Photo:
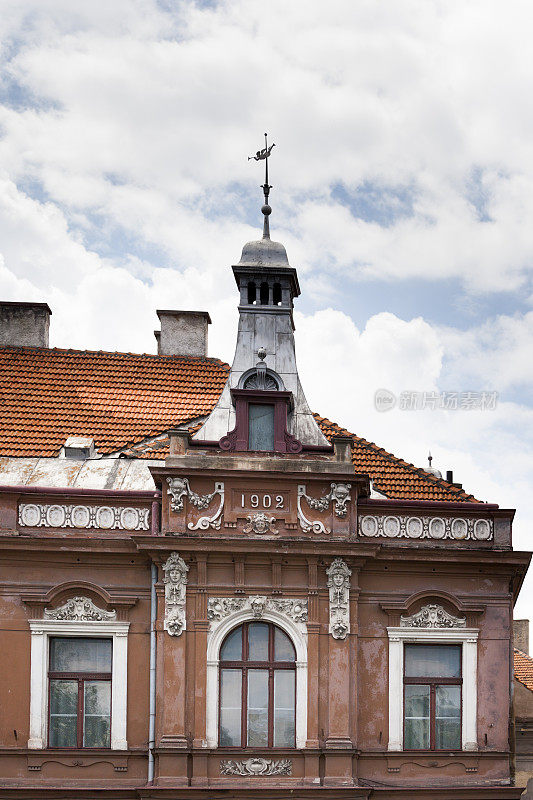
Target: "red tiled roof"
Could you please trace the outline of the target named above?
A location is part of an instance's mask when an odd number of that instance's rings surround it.
[[[353,438],[352,458],[356,471],[368,474],[376,488],[390,498],[410,500],[415,499],[479,502],[473,496],[445,481],[427,473],[422,469],[393,455],[377,445],[348,431],[337,424],[315,414],[315,417],[323,432],[328,439],[335,435],[347,435]]]
[[[69,435],[93,436],[99,454],[112,452],[209,412],[218,399],[227,378],[228,366],[217,359],[36,348],[0,348],[0,453],[5,456],[56,456]]]
[[[514,651],[514,676],[516,679],[530,690],[533,691],[533,658],[515,648]]]
[[[0,456],[57,456],[67,437],[73,435],[93,437],[99,454],[128,450],[144,458],[164,458],[167,450],[167,437],[152,441],[173,427],[188,423],[208,413],[215,404],[227,379],[229,366],[219,359],[37,348],[0,348]],[[463,491],[394,456],[373,443],[359,437],[325,418],[314,415],[327,438],[341,433],[353,438],[353,460],[356,471],[369,474],[375,488],[394,499],[469,501],[476,499]]]

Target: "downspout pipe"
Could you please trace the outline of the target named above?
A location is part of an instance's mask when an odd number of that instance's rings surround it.
[[[148,784],[153,784],[154,778],[154,763],[155,731],[156,691],[156,632],[157,604],[156,585],[158,577],[158,567],[152,560],[151,567],[150,615],[150,649],[149,672],[149,729],[148,752],[148,771],[147,780]],[[159,526],[159,501],[154,497],[151,510],[151,535],[157,535]]]
[[[147,780],[148,784],[152,784],[154,780],[154,759],[155,737],[155,717],[156,695],[156,622],[157,608],[156,585],[158,574],[157,565],[152,562],[151,567],[151,595],[150,618],[150,653],[149,676],[149,730],[148,753],[148,773]]]

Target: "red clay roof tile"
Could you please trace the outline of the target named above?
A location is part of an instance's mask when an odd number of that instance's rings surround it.
[[[229,366],[218,359],[209,358],[36,348],[0,348],[0,455],[53,457],[58,455],[67,437],[73,434],[91,436],[100,455],[132,448],[141,458],[165,458],[165,443],[146,442],[174,427],[185,424],[209,413],[217,401],[228,375]],[[359,437],[325,418],[314,415],[327,439],[340,433],[353,438],[353,460],[356,471],[368,474],[378,490],[393,499],[471,501],[476,499],[459,489],[394,456],[371,442]]]
[[[514,651],[514,677],[533,692],[533,658],[519,650],[515,648]]]

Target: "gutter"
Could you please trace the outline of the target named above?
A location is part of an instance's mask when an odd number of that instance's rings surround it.
[[[151,567],[151,580],[150,649],[149,684],[149,730],[148,753],[148,771],[147,780],[148,784],[153,784],[154,778],[154,759],[155,737],[155,716],[156,694],[156,619],[157,609],[156,586],[158,574],[157,565],[152,562]]]
[[[161,492],[158,490],[130,490],[98,489],[82,488],[69,486],[59,487],[52,487],[32,485],[5,485],[0,485],[0,493],[9,494],[26,494],[59,495],[63,496],[68,495],[83,497],[121,497],[142,500],[157,499],[161,497]]]

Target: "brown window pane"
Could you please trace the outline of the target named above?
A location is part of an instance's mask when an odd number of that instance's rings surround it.
[[[295,741],[295,673],[293,670],[278,670],[274,672],[274,739],[273,743],[275,747],[294,747]]]
[[[220,660],[231,661],[242,661],[242,626],[239,626],[227,636],[221,648],[220,655]]]
[[[461,687],[456,685],[436,685],[435,702],[435,745],[437,749],[461,749]]]
[[[58,637],[53,637],[50,642],[50,671],[58,672],[109,673],[112,667],[112,639],[106,639],[75,637],[68,638]]]
[[[111,681],[90,681],[86,680],[84,684],[84,714],[83,747],[110,747],[111,689]]]
[[[242,671],[238,669],[222,669],[221,673],[220,690],[221,694],[220,713],[220,746],[241,746],[241,713],[242,691]]]
[[[50,747],[77,747],[77,717],[78,695],[78,682],[66,680],[51,680],[50,685],[50,720],[49,741]]]
[[[252,404],[251,402],[248,407],[249,417],[249,437],[248,446],[249,450],[270,451],[274,450],[274,405]]]
[[[268,661],[269,625],[264,623],[250,623],[248,626],[248,661]]]
[[[274,657],[275,661],[295,661],[295,654],[294,647],[290,639],[281,629],[276,627],[274,630],[274,651],[275,649]]]
[[[248,671],[248,703],[247,716],[248,746],[255,747],[268,746],[268,670],[257,670],[253,669]]]
[[[404,731],[405,749],[429,749],[430,745],[430,685],[405,685]]]
[[[459,678],[461,674],[461,645],[405,645],[405,676],[419,678],[426,677],[449,678]]]

